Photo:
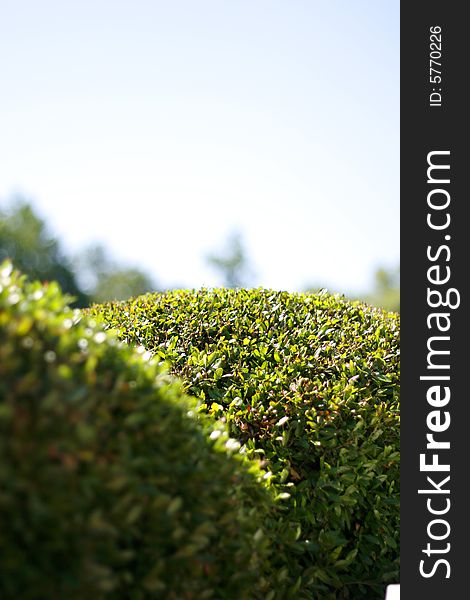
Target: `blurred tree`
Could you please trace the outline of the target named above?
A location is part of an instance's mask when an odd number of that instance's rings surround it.
[[[226,249],[223,255],[212,253],[206,256],[207,263],[222,275],[225,286],[229,288],[246,287],[250,284],[253,276],[243,243],[241,234],[237,231],[233,231],[228,240]]]
[[[374,279],[375,284],[372,293],[366,296],[365,299],[368,303],[385,309],[386,310],[400,312],[400,267],[398,267],[389,269],[380,266],[375,272]]]
[[[400,266],[393,268],[378,267],[374,274],[374,281],[372,290],[361,294],[350,294],[347,292],[339,293],[351,300],[359,300],[380,308],[390,311],[400,312]],[[337,295],[338,291],[318,284],[319,285],[309,285],[304,288],[304,292],[310,292],[317,293],[322,289],[326,289],[329,293]]]
[[[10,258],[15,266],[31,279],[37,279],[43,282],[56,280],[60,285],[63,291],[75,297],[74,307],[85,307],[89,302],[89,297],[79,286],[71,263],[62,251],[58,241],[48,231],[46,224],[34,211],[30,204],[23,199],[19,198],[13,200],[6,209],[0,208],[0,263],[6,258]]]
[[[103,302],[113,300],[122,300],[156,290],[157,286],[149,275],[139,269],[131,267],[123,267],[114,262],[109,256],[105,248],[100,243],[89,247],[80,254],[75,261],[80,280],[94,302]]]

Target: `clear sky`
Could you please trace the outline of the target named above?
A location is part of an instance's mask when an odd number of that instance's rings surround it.
[[[323,284],[340,291],[361,291],[370,285],[376,265],[396,266],[399,260],[399,0],[42,0],[1,0],[0,5],[0,203],[18,193],[31,200],[69,251],[76,251],[93,241],[103,242],[120,261],[147,269],[161,285],[197,287],[221,284],[204,260],[205,253],[221,248],[232,229],[240,229],[257,275],[255,284],[279,289],[300,290],[308,283]]]

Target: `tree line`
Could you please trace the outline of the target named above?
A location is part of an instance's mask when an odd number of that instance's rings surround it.
[[[110,256],[108,251],[100,244],[89,246],[75,256],[69,256],[64,250],[60,242],[50,231],[45,221],[36,213],[31,204],[23,199],[15,199],[5,208],[0,208],[0,262],[7,258],[11,259],[15,267],[32,279],[37,279],[43,282],[57,281],[64,292],[74,297],[74,306],[81,308],[96,302],[101,302],[114,299],[121,300],[151,291],[156,291],[157,286],[150,275],[137,267],[129,267],[121,265]]]
[[[107,249],[101,244],[93,244],[73,256],[67,254],[59,241],[50,231],[45,220],[38,215],[29,201],[19,198],[12,200],[5,209],[0,206],[0,262],[9,257],[16,267],[29,277],[43,281],[57,281],[64,292],[75,298],[74,307],[82,307],[111,300],[123,300],[146,293],[159,290],[159,286],[150,274],[138,267],[122,265],[112,257]],[[256,279],[240,232],[234,231],[228,238],[225,248],[204,256],[208,266],[216,271],[223,286],[231,288],[251,286]],[[398,312],[400,308],[400,268],[377,267],[372,288],[349,298],[362,300],[374,306]],[[324,287],[320,285],[304,286],[304,291],[314,292]]]

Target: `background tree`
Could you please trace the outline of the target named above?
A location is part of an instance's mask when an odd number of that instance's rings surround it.
[[[11,259],[15,267],[21,271],[31,279],[36,279],[43,282],[52,281],[58,281],[63,291],[75,297],[74,307],[85,307],[89,302],[89,296],[80,288],[70,260],[66,256],[62,250],[58,240],[50,234],[45,222],[37,215],[30,204],[22,198],[16,198],[4,209],[0,207],[0,262],[7,258]]]
[[[400,312],[400,266],[393,268],[388,268],[380,267],[375,271],[374,280],[374,289],[365,299],[368,303],[391,311]]]
[[[111,258],[105,248],[99,244],[94,245],[81,252],[73,259],[62,250],[59,240],[50,233],[45,221],[37,214],[30,203],[23,199],[12,199],[6,209],[0,208],[0,262],[9,257],[16,268],[33,280],[48,281],[57,281],[64,292],[75,297],[74,307],[86,307],[92,302],[103,302],[109,300],[122,300],[156,290],[156,285],[150,276],[138,268],[121,266]]]
[[[304,292],[310,292],[317,293],[322,289],[326,289],[329,293],[334,294],[339,293],[351,300],[359,300],[369,304],[389,311],[400,312],[400,266],[394,268],[378,267],[375,272],[372,289],[359,294],[354,294],[342,293],[332,289],[328,286],[320,285],[309,285],[304,288]]]
[[[229,288],[246,287],[251,283],[253,275],[240,232],[234,231],[229,236],[226,247],[222,254],[216,253],[211,253],[206,256],[207,263],[222,276],[224,286]]]
[[[136,267],[124,267],[115,262],[109,255],[106,249],[100,244],[94,244],[79,254],[75,261],[76,268],[82,285],[87,291],[93,301],[98,303],[113,300],[123,300],[157,290],[156,284],[148,274]]]

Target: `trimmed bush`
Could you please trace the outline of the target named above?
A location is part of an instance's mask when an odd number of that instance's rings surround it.
[[[5,263],[0,270],[0,595],[1,599],[161,598],[182,600],[266,597],[270,583],[263,578],[268,550],[261,522],[270,505],[269,495],[259,481],[262,475],[258,465],[238,454],[236,441],[229,439],[223,425],[196,415],[194,402],[183,394],[180,387],[152,360],[140,351],[121,344],[111,333],[106,334],[91,320],[70,309],[56,284],[27,283]]]
[[[242,451],[251,457],[262,457],[283,508],[267,525],[275,551],[272,579],[279,590],[279,598],[384,598],[385,583],[398,580],[399,548],[399,316],[330,295],[297,294],[260,290],[222,290],[180,291],[145,296],[123,302],[92,307],[91,314],[101,315],[109,326],[118,329],[121,339],[144,346],[159,360],[170,362],[172,371],[184,380],[185,390],[199,399],[199,411],[226,420],[231,434],[243,444]]]

